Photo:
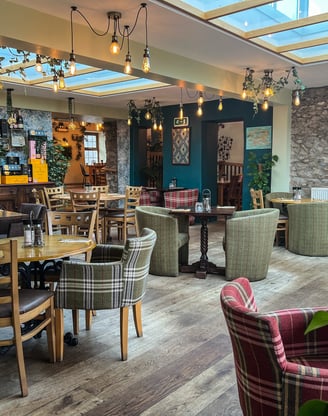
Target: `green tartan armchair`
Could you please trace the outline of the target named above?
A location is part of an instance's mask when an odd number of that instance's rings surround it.
[[[59,361],[63,359],[64,334],[63,309],[82,310],[89,310],[120,309],[121,358],[126,361],[128,348],[128,321],[129,307],[132,306],[136,332],[138,337],[142,336],[142,329],[141,308],[146,289],[146,279],[148,275],[151,255],[156,241],[156,233],[152,230],[144,228],[140,237],[127,239],[125,246],[97,245],[92,254],[91,263],[74,261],[63,261],[60,278],[55,291],[56,335],[56,354]]]
[[[261,280],[265,278],[267,274],[273,247],[279,214],[279,210],[274,208],[263,208],[254,210],[236,211],[231,219],[228,219],[226,223],[226,232],[224,242],[224,246],[226,258],[226,280],[231,280],[241,276],[246,277],[251,281]]]
[[[179,275],[179,265],[184,264],[188,264],[189,248],[189,222],[188,215],[176,217],[168,213],[172,210],[169,208],[151,206],[140,206],[136,208],[136,217],[137,231],[139,232],[145,227],[155,230],[157,235],[156,243],[153,252],[150,265],[150,273],[155,275],[172,276],[174,277]]]
[[[289,228],[289,235],[288,250],[297,254],[311,256],[328,256],[328,206],[327,202],[319,202],[315,203],[288,204]]]

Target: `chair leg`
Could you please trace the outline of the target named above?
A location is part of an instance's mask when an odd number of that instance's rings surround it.
[[[89,310],[85,310],[85,322],[86,330],[90,330],[91,328],[93,312],[95,311]]]
[[[142,337],[143,336],[142,321],[142,302],[140,301],[131,307],[133,308],[133,313],[134,323],[136,331],[138,337]]]
[[[62,361],[63,359],[64,347],[64,314],[63,309],[57,309],[56,307],[55,312],[55,319],[56,349],[56,361]]]
[[[120,330],[121,350],[121,357],[122,361],[126,361],[127,360],[128,352],[128,321],[129,307],[127,306],[125,307],[121,307],[120,310]]]
[[[15,322],[14,325],[14,333],[16,349],[16,356],[18,368],[19,376],[21,391],[21,395],[25,398],[28,394],[28,390],[26,373],[24,357],[23,348],[23,346],[21,334],[21,330],[19,322]]]
[[[73,329],[73,331],[74,335],[78,335],[79,331],[79,310],[72,310]]]
[[[54,304],[54,300],[52,297],[50,301],[51,303],[51,307],[47,309],[45,315],[45,319],[49,319],[50,321],[46,328],[47,336],[48,349],[50,357],[50,362],[55,363],[56,361],[56,348],[55,341],[56,343],[55,326],[55,319]]]

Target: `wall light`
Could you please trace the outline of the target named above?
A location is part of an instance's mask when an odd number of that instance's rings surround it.
[[[223,110],[223,99],[221,95],[220,95],[219,99],[218,110],[221,111]]]

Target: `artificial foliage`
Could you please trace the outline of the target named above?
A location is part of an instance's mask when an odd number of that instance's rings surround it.
[[[61,145],[54,142],[48,142],[47,147],[47,153],[48,175],[49,181],[54,182],[58,186],[63,185],[65,176],[67,171],[70,164],[70,158],[67,152],[65,147]]]

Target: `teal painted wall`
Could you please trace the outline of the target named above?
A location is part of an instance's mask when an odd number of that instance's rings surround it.
[[[223,99],[223,109],[220,113],[217,108],[219,101],[206,101],[203,105],[203,117],[196,116],[197,104],[184,104],[184,117],[189,117],[190,137],[190,165],[172,165],[172,130],[174,117],[178,117],[179,105],[162,108],[164,118],[163,139],[163,188],[167,187],[172,177],[176,177],[178,186],[190,188],[198,188],[200,192],[205,188],[210,188],[212,195],[212,202],[216,204],[217,198],[217,123],[244,121],[244,137],[248,127],[265,126],[272,126],[272,108],[264,112],[260,108],[258,114],[254,115],[252,103],[234,99]],[[138,126],[134,125],[131,130],[131,183],[140,185],[142,178],[138,157],[142,145],[137,139],[137,132]],[[249,153],[245,144],[244,163],[243,202],[243,209],[250,209],[250,199],[248,186],[249,178],[247,174],[247,162]],[[260,154],[268,151],[258,150]]]

